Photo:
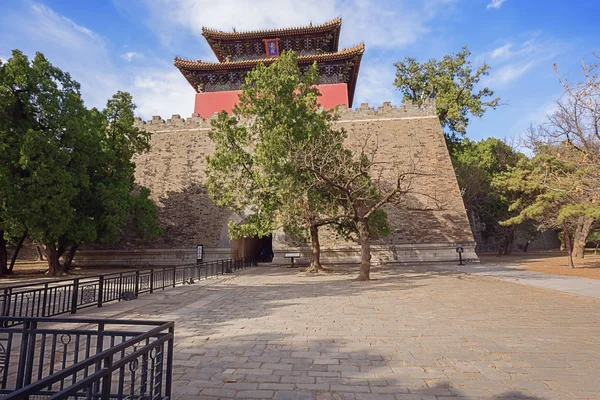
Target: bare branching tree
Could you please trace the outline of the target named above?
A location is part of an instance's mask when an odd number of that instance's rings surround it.
[[[376,140],[369,136],[365,138],[357,151],[350,150],[344,146],[345,132],[335,136],[331,136],[307,143],[301,151],[296,152],[296,163],[301,171],[310,173],[315,182],[328,192],[338,207],[337,217],[340,221],[349,220],[356,232],[361,249],[361,268],[357,280],[362,281],[370,280],[371,257],[371,243],[374,236],[384,236],[390,232],[385,218],[374,218],[387,203],[408,209],[412,208],[406,200],[406,195],[421,195],[435,200],[435,206],[427,209],[439,209],[443,206],[429,194],[417,192],[414,179],[427,174],[417,171],[413,162],[409,167],[402,168],[397,161],[379,162],[377,158],[379,147]]]

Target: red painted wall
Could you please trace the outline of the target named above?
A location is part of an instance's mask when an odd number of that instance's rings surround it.
[[[213,113],[225,110],[230,113],[235,103],[238,101],[238,95],[242,92],[238,90],[231,91],[196,93],[194,112],[205,118],[209,118]],[[318,99],[318,103],[328,110],[338,105],[345,105],[347,108],[349,103],[348,98],[347,83],[339,83],[337,84],[329,84],[319,85],[318,87],[322,95]]]

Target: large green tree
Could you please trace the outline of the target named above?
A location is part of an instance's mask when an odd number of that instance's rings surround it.
[[[490,66],[485,63],[475,68],[469,58],[471,54],[465,45],[459,53],[446,55],[440,60],[432,59],[420,64],[416,59],[409,57],[395,64],[397,70],[394,85],[403,93],[404,101],[409,101],[420,105],[430,99],[435,99],[437,106],[437,114],[443,127],[446,128],[447,139],[454,139],[458,136],[464,135],[469,122],[469,115],[481,118],[488,108],[494,109],[499,105],[500,99],[494,96],[494,92],[486,87],[478,89],[481,78],[489,74]]]
[[[463,199],[473,229],[477,236],[479,250],[497,248],[500,254],[509,254],[512,248],[515,232],[518,225],[508,227],[500,225],[499,221],[505,220],[514,214],[509,209],[510,204],[517,198],[521,197],[523,193],[516,191],[510,191],[501,185],[496,184],[497,179],[511,167],[515,166],[524,155],[516,151],[508,144],[498,139],[490,138],[475,142],[465,138],[461,141],[456,143],[451,158]]]
[[[317,101],[320,94],[316,86],[319,82],[318,70],[316,64],[303,71],[299,69],[297,57],[293,52],[285,52],[269,66],[259,64],[248,74],[237,104],[230,115],[223,111],[213,123],[210,135],[216,146],[215,152],[208,158],[207,187],[214,202],[235,212],[248,215],[241,224],[229,223],[230,238],[260,236],[266,236],[281,227],[291,232],[304,231],[310,236],[313,250],[310,270],[321,269],[318,229],[322,226],[339,221],[335,208],[330,207],[330,196],[322,185],[315,184],[310,174],[300,173],[291,156],[309,142],[324,135],[337,134],[330,124],[336,119],[333,112],[320,110]]]
[[[128,216],[136,206],[147,207],[147,194],[140,193],[141,198],[133,194],[134,164],[130,161],[134,154],[148,149],[148,133],[133,127],[133,103],[129,94],[118,92],[102,111],[86,108],[79,92],[79,84],[71,79],[70,75],[51,65],[41,53],[37,54],[31,63],[20,51],[14,51],[12,57],[0,69],[0,112],[3,118],[0,127],[0,147],[11,148],[5,155],[7,167],[0,171],[4,177],[0,179],[3,186],[1,225],[6,229],[26,231],[33,239],[45,244],[50,274],[57,275],[67,271],[79,245],[86,242],[118,240],[120,230]],[[149,220],[147,226],[156,226],[157,220]],[[145,213],[150,219],[155,218],[155,214]]]

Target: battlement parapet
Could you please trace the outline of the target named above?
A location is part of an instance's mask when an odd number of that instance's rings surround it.
[[[381,106],[376,108],[372,107],[367,103],[362,103],[359,108],[353,109],[339,107],[338,112],[341,120],[375,119],[378,118],[412,118],[436,116],[436,105],[435,100],[427,100],[420,106],[409,103],[398,107],[391,104],[391,102],[384,102]],[[159,116],[153,116],[151,120],[145,121],[138,117],[135,118],[135,126],[151,132],[186,130],[207,130],[211,128],[211,120],[217,116],[216,112],[211,118],[205,119],[198,114],[194,114],[189,118],[182,118],[179,114],[175,114],[166,121]]]
[[[138,117],[135,118],[134,126],[152,132],[171,130],[184,130],[188,129],[193,130],[201,129],[203,130],[210,129],[211,125],[211,119],[215,117],[215,115],[209,119],[204,119],[198,114],[194,113],[190,118],[182,118],[179,114],[175,114],[170,118],[166,120],[166,121],[159,116],[153,116],[151,120],[145,121]]]
[[[363,119],[368,118],[399,118],[436,116],[436,103],[434,98],[430,100],[425,100],[421,106],[411,103],[407,103],[399,107],[391,105],[391,102],[383,102],[382,105],[376,108],[371,106],[367,103],[362,103],[357,109],[340,108],[338,111],[341,119],[344,120]]]

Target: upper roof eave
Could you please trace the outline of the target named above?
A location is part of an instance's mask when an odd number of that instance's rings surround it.
[[[213,70],[236,69],[243,69],[253,67],[260,63],[270,64],[278,58],[268,58],[248,60],[224,62],[208,62],[188,60],[177,57],[175,57],[174,64],[179,70],[203,70],[208,71]],[[364,42],[347,49],[342,49],[341,51],[333,53],[326,53],[311,55],[298,56],[299,63],[305,64],[311,62],[324,62],[349,59],[355,56],[361,56],[364,52],[365,48]]]
[[[306,34],[326,32],[332,30],[337,31],[337,37],[339,37],[339,32],[341,28],[342,19],[338,17],[330,21],[317,25],[312,25],[301,27],[283,28],[279,28],[267,30],[260,30],[237,32],[230,32],[212,29],[205,27],[202,28],[202,34],[206,39],[231,40],[273,38],[284,36],[288,36],[300,34]]]

